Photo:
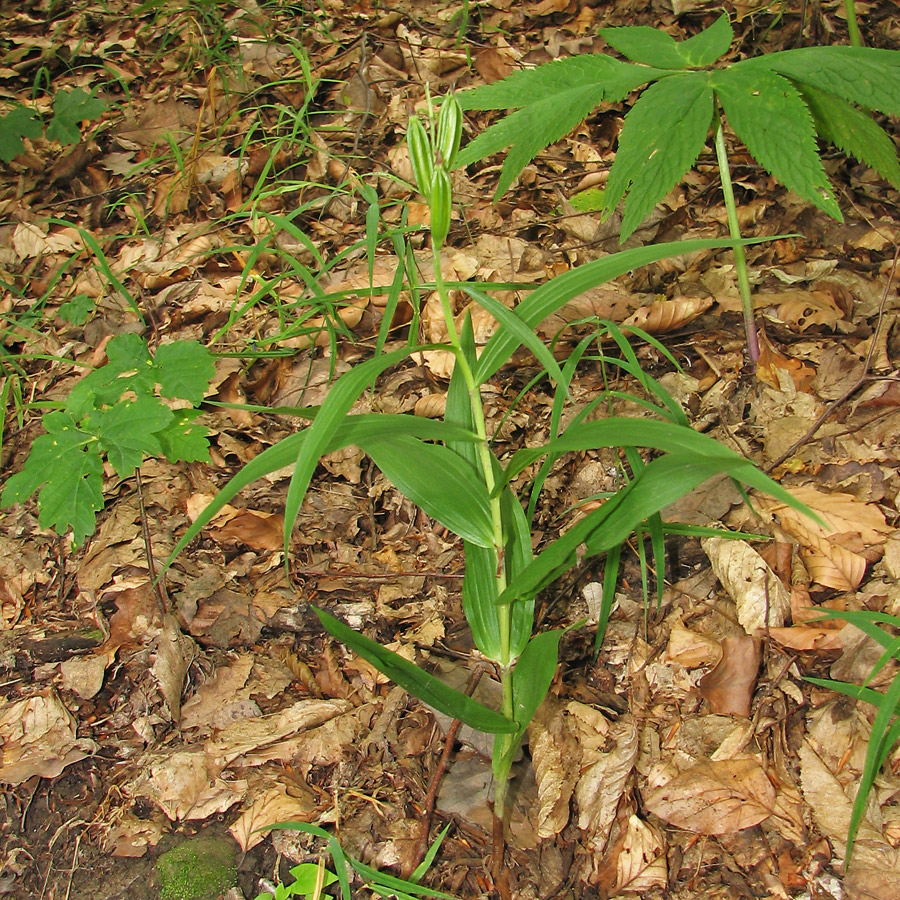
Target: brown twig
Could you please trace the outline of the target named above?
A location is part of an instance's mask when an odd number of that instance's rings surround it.
[[[766,467],[765,471],[769,473],[786,461],[802,446],[809,442],[821,427],[831,416],[835,411],[851,397],[867,382],[869,370],[876,350],[879,333],[883,322],[884,312],[888,295],[894,276],[900,252],[900,245],[897,244],[886,284],[882,295],[877,319],[861,374],[851,386],[839,397],[830,403],[804,435],[802,436],[778,458]]]
[[[162,578],[157,576],[148,521],[144,501],[142,481],[140,471],[136,469],[136,484],[142,534],[149,573],[162,615],[164,616],[171,612],[171,606],[162,582]]]
[[[404,878],[409,878],[426,856],[429,836],[433,820],[439,786],[447,770],[453,750],[462,722],[455,718],[451,723],[446,735],[442,752],[430,782],[427,794],[415,852],[409,863],[409,871],[404,873]],[[484,672],[483,666],[478,666],[470,674],[464,691],[469,697],[473,694]]]

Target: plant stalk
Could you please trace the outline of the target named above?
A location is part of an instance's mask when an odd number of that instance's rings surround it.
[[[450,343],[455,356],[455,364],[460,367],[468,393],[475,431],[479,439],[477,446],[482,475],[489,495],[494,547],[497,560],[495,579],[498,598],[507,585],[504,555],[505,542],[499,496],[494,496],[496,484],[493,462],[488,443],[480,386],[476,382],[472,369],[462,350],[448,291],[444,282],[440,257],[441,245],[433,246],[433,271]],[[502,694],[501,714],[513,719],[514,713],[511,655],[511,607],[507,604],[497,606],[500,647],[500,675]],[[495,772],[496,780],[494,790],[494,815],[503,820],[508,789],[508,769],[507,773]],[[503,759],[511,757],[510,735],[497,734],[495,738],[494,757]]]
[[[748,353],[751,364],[755,367],[759,356],[759,345],[754,316],[748,268],[743,244],[736,244],[733,250],[736,271],[743,312]],[[717,110],[715,145],[717,159],[725,203],[730,236],[736,240],[742,240],[725,141],[721,112]]]
[[[850,45],[856,47],[863,47],[855,7],[855,0],[844,0],[845,6]]]

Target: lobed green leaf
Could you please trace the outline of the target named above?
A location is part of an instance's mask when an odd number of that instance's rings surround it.
[[[728,51],[734,38],[727,14],[722,14],[713,25],[687,40],[677,41],[665,31],[647,26],[606,27],[600,29],[600,33],[609,44],[633,62],[668,69],[679,69],[709,66]]]

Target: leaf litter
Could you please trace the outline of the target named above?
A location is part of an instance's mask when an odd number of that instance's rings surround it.
[[[628,557],[599,659],[591,660],[592,634],[567,637],[551,695],[528,731],[510,840],[510,868],[521,896],[833,896],[895,898],[900,878],[897,754],[881,772],[859,832],[854,865],[844,871],[845,837],[874,712],[803,681],[806,674],[864,682],[881,651],[849,624],[816,618],[816,606],[897,613],[897,291],[890,264],[897,238],[896,193],[852,161],[828,169],[847,201],[843,226],[814,215],[744,158],[742,228],[801,235],[747,249],[765,333],[758,381],[743,374],[733,268],[711,254],[656,264],[577,299],[543,328],[562,352],[576,345],[589,315],[655,332],[686,367],[676,395],[694,424],[767,467],[821,516],[821,527],[756,497],[757,518],[721,492],[694,496],[677,518],[772,533],[770,541],[675,544],[661,605],[643,606],[637,556]],[[447,725],[323,636],[308,606],[320,604],[407,655],[447,670],[472,649],[460,608],[461,548],[418,513],[359,453],[328,458],[298,521],[287,582],[280,536],[286,473],[248,488],[154,588],[155,573],[190,519],[231,473],[296,426],[291,420],[216,406],[201,419],[212,436],[211,464],[143,461],[140,486],[105,468],[100,529],[80,554],[38,527],[32,507],[4,509],[0,551],[3,689],[0,772],[7,823],[0,835],[0,886],[10,896],[99,896],[126,859],[137,867],[186,833],[227,828],[242,851],[243,896],[253,897],[280,852],[296,862],[317,858],[311,839],[257,830],[290,818],[333,827],[350,853],[400,872],[414,855],[418,822]],[[145,329],[115,281],[140,298],[157,339],[221,340],[217,349],[278,348],[289,353],[239,364],[220,356],[210,400],[313,407],[336,375],[360,359],[381,328],[397,263],[389,253],[365,260],[365,205],[353,188],[377,172],[385,224],[400,224],[410,171],[401,135],[424,95],[501,78],[517,67],[602,48],[598,27],[645,23],[681,36],[706,22],[692,0],[664,6],[489,2],[459,46],[451,9],[418,4],[408,19],[369,5],[324,2],[296,22],[268,5],[235,8],[217,23],[241,68],[205,64],[188,4],[171,4],[181,31],[153,14],[135,19],[84,8],[59,13],[46,28],[25,8],[8,17],[15,48],[0,75],[9,94],[26,100],[35,66],[48,65],[55,89],[79,88],[78,64],[99,59],[116,73],[104,124],[73,152],[38,138],[4,171],[2,277],[5,351],[23,360],[3,377],[30,401],[64,400],[84,365],[102,364],[110,338]],[[485,164],[460,173],[447,266],[456,279],[534,283],[615,249],[619,225],[573,207],[577,192],[604,182],[622,113],[598,114],[536,160],[499,205],[489,203],[499,169]],[[487,892],[489,764],[465,734],[436,806],[454,824],[429,883],[464,898]],[[721,234],[709,154],[637,232],[641,242]],[[553,396],[534,386],[511,413],[510,401],[529,382],[529,359],[499,374],[486,408],[500,446],[513,450],[548,434]],[[536,510],[539,538],[559,533],[615,474],[614,458],[594,454],[560,460],[548,477],[550,503]],[[438,414],[448,363],[437,354],[392,375],[362,402],[371,409]],[[740,26],[759,49],[780,50],[800,39],[800,17],[740,4]],[[541,608],[548,621],[572,622],[585,612],[600,573],[587,564],[576,582],[551,588]],[[6,403],[4,474],[20,470],[39,418]],[[295,141],[266,144],[277,111],[309,102],[316,113],[306,156]],[[237,215],[253,197],[282,217],[306,203],[298,228],[268,236],[269,219]],[[881,47],[900,44],[891,4],[868,4],[867,26]],[[840,32],[843,3],[815,4],[803,39]],[[571,392],[585,404],[607,386],[609,373],[586,366]],[[403,292],[388,324],[389,341],[403,337],[414,306]],[[676,377],[652,347],[638,347],[640,363],[674,387]],[[443,322],[423,296],[421,333],[439,339]],[[289,36],[306,49],[315,92],[288,40],[259,40],[259,33]],[[253,194],[271,164],[291,191]],[[102,246],[111,281],[74,226],[88,229]],[[310,279],[335,305],[310,311]],[[77,296],[88,316],[75,326],[62,313]],[[72,68],[62,67],[53,46],[75,48]],[[428,252],[417,246],[411,264],[428,273]],[[469,119],[473,135],[491,120],[482,113]],[[510,290],[498,296],[510,308],[525,294]],[[284,250],[304,267],[284,270]],[[494,325],[475,322],[479,343]],[[426,212],[408,203],[410,225]]]

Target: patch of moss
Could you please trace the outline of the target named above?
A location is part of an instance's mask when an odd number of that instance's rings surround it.
[[[160,885],[160,900],[213,900],[237,884],[237,874],[233,844],[229,840],[215,837],[201,836],[184,841],[178,846],[160,856],[156,864]]]

